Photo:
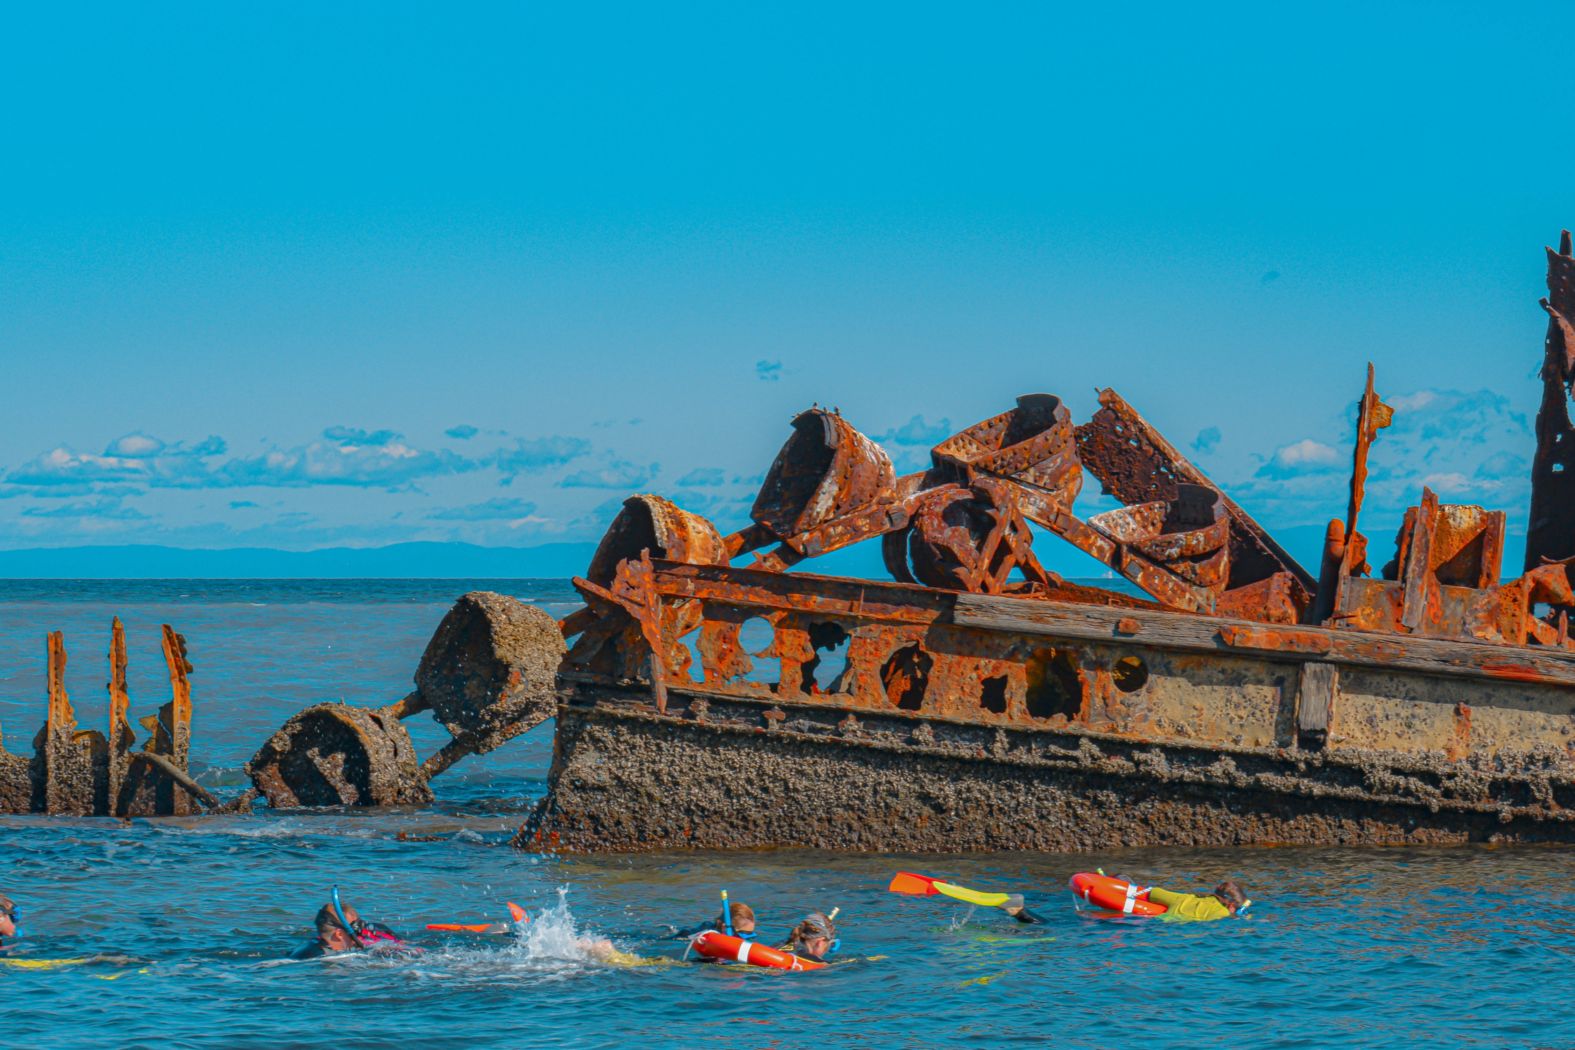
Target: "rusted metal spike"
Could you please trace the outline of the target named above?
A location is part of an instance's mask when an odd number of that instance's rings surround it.
[[[1359,403],[1352,471],[1349,484],[1347,515],[1340,532],[1336,534],[1333,521],[1326,537],[1325,552],[1314,602],[1308,614],[1308,622],[1320,623],[1329,618],[1336,606],[1341,578],[1366,574],[1366,539],[1356,530],[1365,491],[1369,453],[1378,430],[1390,426],[1393,419],[1393,409],[1381,401],[1374,388],[1375,369],[1368,362],[1365,387]],[[1337,560],[1333,555],[1336,549],[1340,552]]]
[[[185,639],[166,623],[162,628],[162,646],[170,678],[172,700],[160,709],[160,720],[168,733],[167,741],[159,741],[164,747],[155,747],[151,741],[148,750],[164,754],[176,768],[186,772],[188,768],[191,728],[191,697],[189,679],[191,666],[187,658]],[[194,811],[193,800],[186,791],[176,791],[173,783],[160,785],[159,794],[160,811],[175,815],[188,815]]]
[[[125,816],[125,804],[121,797],[129,769],[131,749],[135,739],[127,718],[129,699],[126,682],[127,660],[124,627],[119,618],[115,617],[112,622],[112,637],[109,655],[110,677],[108,684],[109,705],[107,782],[107,814],[113,816]]]

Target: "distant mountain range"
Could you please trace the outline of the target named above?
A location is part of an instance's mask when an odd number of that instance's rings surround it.
[[[531,547],[487,547],[455,542],[412,542],[372,548],[330,548],[304,552],[264,548],[184,549],[153,545],[93,546],[0,551],[0,578],[37,579],[177,579],[518,578],[564,578],[584,573],[597,544],[589,542],[552,543]],[[878,544],[869,542],[802,563],[803,571],[887,580]],[[1033,547],[1047,569],[1076,579],[1106,576],[1106,568],[1067,544],[1042,536]],[[1296,526],[1273,530],[1277,539],[1316,576],[1324,531],[1322,526]],[[1393,526],[1363,528],[1372,542],[1369,558],[1376,570],[1392,555]],[[1506,577],[1519,575],[1525,534],[1508,535],[1503,566]]]
[[[563,578],[583,573],[595,548],[595,543],[554,543],[531,547],[487,547],[455,542],[411,542],[372,548],[328,548],[310,551],[289,551],[265,548],[187,549],[153,545],[96,546],[0,550],[0,578],[119,579],[196,578],[317,579],[376,578]]]

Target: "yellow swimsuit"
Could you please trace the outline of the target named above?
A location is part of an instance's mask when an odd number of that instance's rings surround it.
[[[1149,891],[1148,899],[1167,908],[1163,918],[1178,921],[1210,921],[1231,917],[1231,911],[1213,895],[1196,895],[1176,892],[1154,887]]]

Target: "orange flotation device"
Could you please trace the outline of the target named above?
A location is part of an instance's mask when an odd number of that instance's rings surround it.
[[[697,935],[691,945],[691,949],[701,956],[726,962],[738,962],[763,967],[791,971],[805,971],[823,968],[826,964],[715,931],[704,931]]]
[[[1101,874],[1084,872],[1073,875],[1069,884],[1075,900],[1091,904],[1105,914],[1100,916],[1133,916],[1146,917],[1164,914],[1167,910],[1166,906],[1147,900],[1147,891],[1127,882]]]

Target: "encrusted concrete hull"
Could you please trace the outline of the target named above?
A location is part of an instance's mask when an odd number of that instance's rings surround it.
[[[1493,760],[1368,751],[1309,752],[1279,747],[1186,747],[1074,729],[1017,730],[897,714],[857,716],[823,706],[670,694],[666,714],[657,714],[642,696],[581,687],[560,705],[549,793],[515,839],[521,848],[569,852],[790,847],[902,852],[1005,850],[1086,851],[1129,846],[1316,844],[1364,845],[1575,841],[1575,772],[1564,755],[1551,752],[1507,770]]]

